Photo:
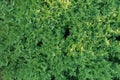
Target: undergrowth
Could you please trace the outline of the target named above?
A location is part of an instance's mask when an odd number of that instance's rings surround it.
[[[120,80],[120,0],[23,0],[0,0],[0,80]]]

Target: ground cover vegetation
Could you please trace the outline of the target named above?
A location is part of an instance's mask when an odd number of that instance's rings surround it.
[[[0,80],[120,80],[120,0],[0,0]]]

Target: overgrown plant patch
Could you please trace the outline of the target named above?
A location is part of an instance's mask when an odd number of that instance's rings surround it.
[[[0,0],[0,80],[120,80],[120,0],[23,0]]]

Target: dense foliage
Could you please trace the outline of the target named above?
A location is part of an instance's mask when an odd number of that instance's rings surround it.
[[[120,80],[120,0],[0,0],[0,80]]]

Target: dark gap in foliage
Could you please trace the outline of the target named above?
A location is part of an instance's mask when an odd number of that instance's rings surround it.
[[[111,15],[111,19],[117,21],[117,16],[114,17],[112,16]],[[115,22],[116,25],[119,25],[117,24],[119,23]]]
[[[31,57],[29,58],[34,59],[38,57],[39,56],[35,54],[36,55],[31,55]]]
[[[61,22],[63,22],[61,21],[66,19],[66,18],[64,14],[60,14],[59,17],[58,21]]]
[[[64,76],[68,77],[67,76],[69,75],[69,71],[65,71],[63,72]]]
[[[86,8],[89,9],[89,5],[86,5]]]
[[[56,36],[57,34],[56,35],[56,30],[54,29],[52,29],[52,34]]]
[[[101,9],[100,11],[100,15],[103,15],[103,13]]]
[[[47,58],[47,55],[43,53],[40,53],[39,55],[45,58]]]
[[[7,65],[10,65],[11,64],[11,60],[9,60]]]
[[[101,46],[97,46],[96,49],[98,50],[102,48]]]
[[[100,15],[103,15],[103,11],[102,8],[107,4],[105,2],[101,2],[97,4],[99,5],[98,9],[100,10]]]
[[[108,36],[108,40],[115,40],[115,36],[113,35],[109,37]]]
[[[12,52],[16,49],[15,48],[14,46],[10,46],[10,52]]]
[[[67,56],[67,52],[63,52],[63,55],[66,56]]]
[[[110,25],[114,25],[116,23],[114,22],[110,22]]]
[[[114,36],[116,35],[112,36],[107,39],[112,40],[120,41],[120,35]]]
[[[10,26],[14,26],[13,22],[8,22],[7,24]]]
[[[120,80],[120,78],[116,77],[113,77],[112,80]]]
[[[30,19],[32,24],[31,25],[31,26],[33,30],[37,29],[37,27],[36,22],[37,24],[36,16],[34,15],[33,14],[31,19]]]
[[[109,62],[120,64],[120,59],[116,56],[113,57],[112,55],[109,55],[108,61],[111,61]]]
[[[120,25],[115,22],[111,22],[109,23],[111,28],[114,29],[116,29],[117,25],[118,26]]]
[[[79,79],[75,76],[70,76],[66,79],[71,80],[77,80]]]
[[[2,18],[0,18],[0,21],[4,21],[4,19]]]
[[[98,2],[99,8],[99,9],[103,8],[106,4],[105,2],[100,2],[99,4]]]
[[[67,80],[78,80],[77,76],[72,76],[69,74],[70,72],[71,71],[67,70],[62,72],[63,76],[65,76]]]
[[[35,59],[36,57],[37,56],[32,56],[31,59]]]
[[[79,70],[80,65],[78,65],[76,69],[76,75],[78,75],[80,71]]]
[[[78,9],[76,7],[74,10],[74,13],[78,12]]]
[[[47,58],[48,59],[46,54],[41,53],[39,54],[40,58],[40,61],[43,62],[47,62]]]
[[[16,61],[12,62],[10,62],[10,64],[14,64],[13,68],[15,69],[13,70],[17,70],[19,67],[20,63],[18,62],[20,62],[18,58]]]
[[[43,43],[40,39],[40,41],[38,41],[37,46],[40,47],[44,44]]]
[[[51,68],[49,66],[46,68],[46,72],[51,71]]]
[[[7,6],[10,5],[11,1],[12,0],[6,0]]]
[[[76,2],[78,2],[78,0],[73,0]]]
[[[17,78],[12,79],[15,80],[17,80]]]
[[[120,41],[120,35],[119,35],[114,38],[118,41]]]
[[[20,58],[18,59],[25,60],[25,58],[21,56],[17,58]]]
[[[64,71],[62,72],[63,76],[68,77],[69,73],[69,70]]]
[[[118,27],[120,27],[120,22],[117,22]]]
[[[65,40],[70,34],[70,33],[68,25],[67,25],[65,29],[64,36]]]
[[[41,6],[50,7],[50,6],[46,1],[42,1],[44,2],[41,2],[40,6],[41,4]]]
[[[4,44],[2,43],[7,39],[4,37],[6,36],[0,38],[0,44]]]
[[[87,69],[88,68],[91,67],[89,65],[85,65]]]
[[[55,76],[53,74],[51,77],[51,80],[55,80]]]
[[[79,10],[79,6],[76,6],[73,11],[75,13],[77,13]]]
[[[27,41],[27,36],[26,38],[25,36],[21,39],[22,43],[26,43]]]
[[[91,80],[88,78],[86,78],[86,80]]]
[[[25,43],[27,43],[27,37],[25,36],[21,39],[21,43],[23,44],[23,48],[25,51],[26,48]]]

